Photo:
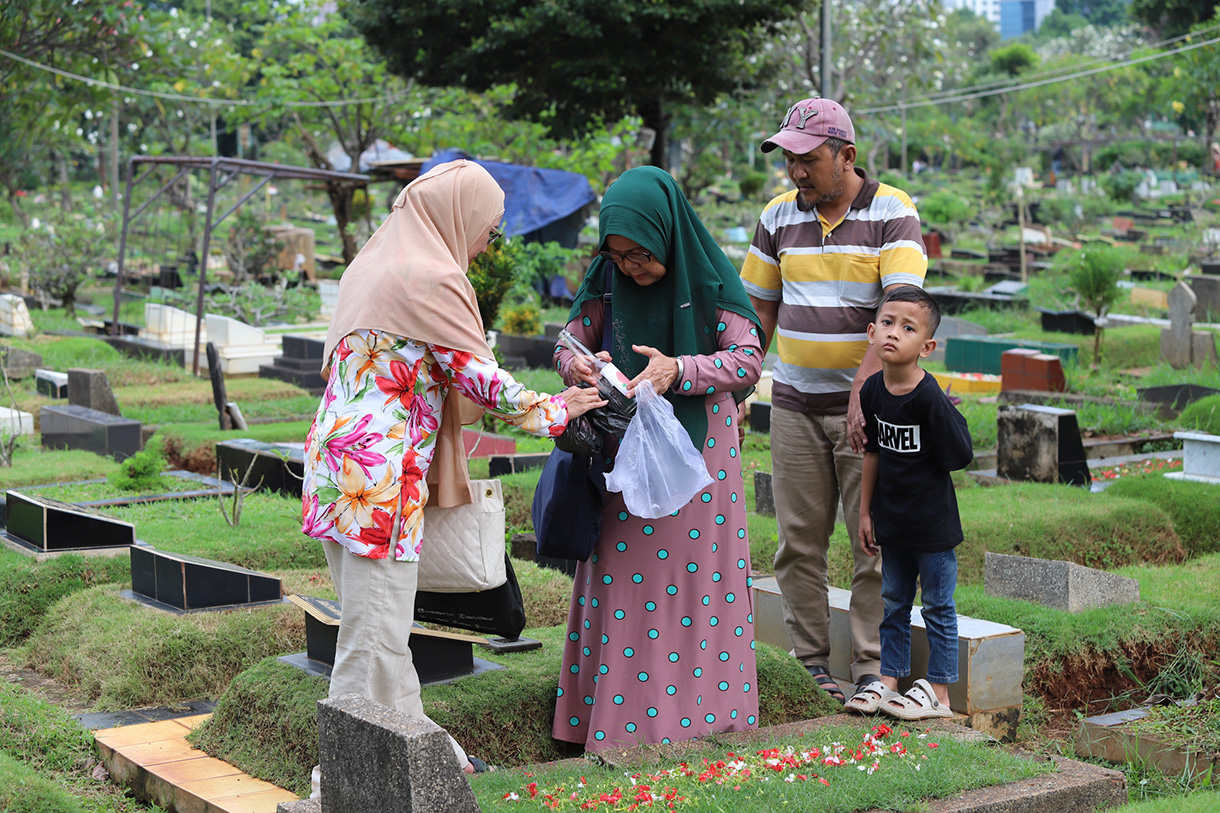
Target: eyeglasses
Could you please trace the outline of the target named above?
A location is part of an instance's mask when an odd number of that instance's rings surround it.
[[[488,241],[488,246],[504,236],[504,232],[495,227],[492,227],[489,234]]]
[[[624,259],[638,265],[646,264],[653,259],[653,254],[647,250],[641,249],[634,249],[623,253],[607,250],[602,250],[598,252],[602,257],[617,265],[621,263]]]

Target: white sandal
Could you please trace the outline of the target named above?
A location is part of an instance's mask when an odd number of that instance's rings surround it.
[[[886,701],[902,699],[902,695],[884,685],[879,679],[863,686],[843,705],[845,709],[864,714],[871,714],[877,712]]]
[[[910,689],[903,696],[890,699],[879,706],[880,710],[900,719],[911,721],[938,718],[950,718],[953,713],[949,706],[939,702],[930,684],[924,679],[918,679]],[[898,702],[898,706],[892,705]]]

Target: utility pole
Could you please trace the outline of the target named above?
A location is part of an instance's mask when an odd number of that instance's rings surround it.
[[[820,48],[821,64],[820,71],[821,97],[826,98],[833,98],[832,68],[831,37],[831,19],[830,0],[822,0],[820,15],[820,33],[821,37]]]

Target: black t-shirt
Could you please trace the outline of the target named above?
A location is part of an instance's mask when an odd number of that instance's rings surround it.
[[[927,373],[910,393],[894,396],[887,389],[880,371],[865,381],[860,396],[868,440],[866,452],[879,454],[877,481],[870,506],[875,538],[880,546],[897,546],[922,554],[953,549],[963,538],[955,492],[948,472],[966,467],[974,456],[967,422],[947,398],[932,375]]]

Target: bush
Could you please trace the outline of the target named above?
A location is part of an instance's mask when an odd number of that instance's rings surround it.
[[[1214,487],[1210,484],[1166,478],[1162,475],[1133,476],[1116,479],[1103,493],[1107,496],[1142,500],[1157,506],[1169,516],[1184,547],[1192,555],[1220,551],[1220,500],[1215,500]]]
[[[533,336],[543,333],[543,324],[540,311],[536,303],[532,301],[526,301],[504,308],[499,322],[500,328],[506,333],[523,336]]]
[[[467,275],[475,291],[478,306],[484,327],[488,329],[495,324],[502,300],[518,278],[520,261],[522,254],[519,241],[502,240],[490,246],[471,263]]]
[[[264,228],[264,221],[250,210],[243,208],[238,211],[223,244],[223,252],[226,262],[235,282],[240,284],[257,276],[264,268],[273,263],[283,244]]]
[[[82,219],[61,212],[58,220],[26,233],[23,248],[19,250],[19,260],[28,271],[30,288],[44,297],[61,301],[68,316],[74,316],[76,291],[97,272],[106,256],[113,251],[113,231],[105,215],[86,216]]]
[[[119,469],[108,478],[113,486],[124,491],[139,491],[155,487],[165,466],[165,460],[159,445],[149,445],[122,462]]]
[[[941,189],[920,199],[918,206],[921,220],[933,227],[947,228],[967,221],[975,212],[975,208],[967,201],[947,189]]]
[[[1123,203],[1135,203],[1139,201],[1136,192],[1137,188],[1144,178],[1143,173],[1133,170],[1125,170],[1114,173],[1110,173],[1102,178],[1102,185],[1114,200]]]
[[[743,200],[755,200],[761,195],[767,183],[768,177],[765,173],[755,172],[743,177],[739,182],[739,189]]]
[[[1187,430],[1220,435],[1220,395],[1212,395],[1190,404],[1179,416],[1177,423],[1183,428]]]

